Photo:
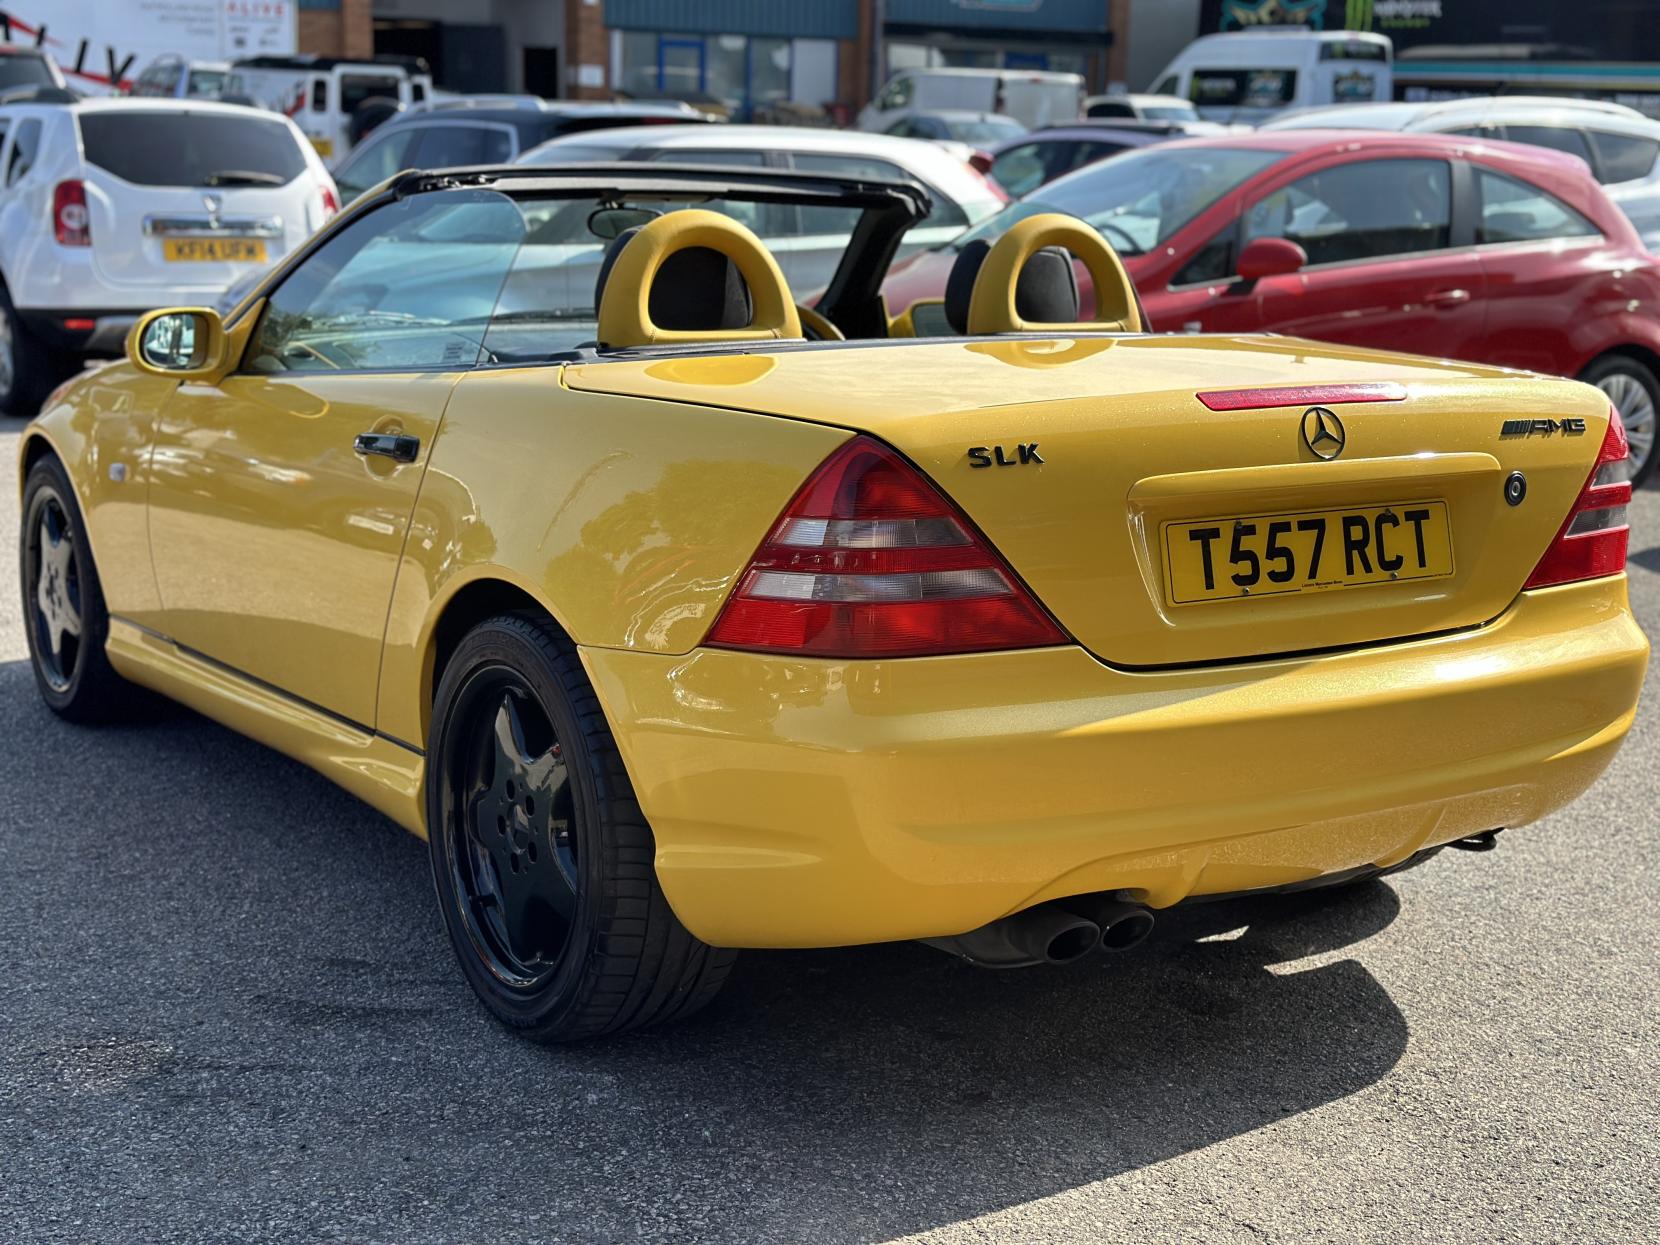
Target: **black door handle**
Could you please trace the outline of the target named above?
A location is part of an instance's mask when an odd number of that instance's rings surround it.
[[[363,433],[356,436],[353,449],[361,456],[384,456],[402,464],[416,461],[420,446],[419,438],[402,434]]]

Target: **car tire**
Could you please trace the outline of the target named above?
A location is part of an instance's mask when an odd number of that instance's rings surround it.
[[[723,984],[737,953],[703,944],[676,919],[656,879],[654,839],[636,799],[616,744],[572,643],[546,618],[516,612],[491,618],[466,634],[445,666],[435,698],[427,756],[427,805],[430,861],[442,916],[465,975],[486,1008],[505,1025],[536,1042],[566,1042],[682,1019],[703,1007]]]
[[[37,413],[42,401],[55,385],[72,373],[72,365],[62,352],[50,348],[30,331],[19,315],[4,284],[0,282],[0,413],[30,418]]]
[[[1581,374],[1580,379],[1601,389],[1621,413],[1631,446],[1632,463],[1631,470],[1633,487],[1641,487],[1654,471],[1660,458],[1656,453],[1656,432],[1660,425],[1660,382],[1650,368],[1633,356],[1612,353],[1596,360]]]
[[[114,720],[126,716],[142,698],[138,688],[117,675],[106,654],[109,619],[76,496],[61,463],[50,455],[37,461],[28,473],[24,492],[19,557],[23,612],[31,663],[42,699],[53,712],[70,721],[88,723]]]

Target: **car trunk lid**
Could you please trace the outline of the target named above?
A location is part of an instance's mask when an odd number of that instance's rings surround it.
[[[1500,370],[1274,338],[1104,337],[871,344],[576,365],[564,371],[569,386],[801,418],[870,433],[901,449],[957,502],[1071,635],[1102,659],[1126,666],[1180,665],[1341,648],[1480,625],[1505,611],[1546,549],[1588,476],[1606,427],[1609,405],[1588,387]],[[1523,497],[1507,500],[1507,479],[1517,471],[1526,479]],[[1314,565],[1315,519],[1324,520],[1322,563]],[[1207,587],[1201,553],[1209,551],[1212,583]]]

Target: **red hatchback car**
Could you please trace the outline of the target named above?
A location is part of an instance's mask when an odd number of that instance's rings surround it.
[[[1155,328],[1166,331],[1272,332],[1581,377],[1603,388],[1623,414],[1638,482],[1655,468],[1656,413],[1660,402],[1660,265],[1578,159],[1541,148],[1443,135],[1307,131],[1181,140],[1115,157],[1042,186],[941,250],[924,252],[895,268],[884,288],[892,312],[942,298],[958,253],[975,238],[994,240],[1023,216],[1057,210],[1086,220],[1120,251]],[[944,331],[951,307],[925,304],[913,314],[919,332]],[[1094,300],[1079,266],[1085,312]]]

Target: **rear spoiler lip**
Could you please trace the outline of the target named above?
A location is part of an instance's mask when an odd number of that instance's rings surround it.
[[[1196,398],[1211,411],[1227,411],[1350,403],[1391,402],[1406,400],[1406,386],[1393,382],[1360,383],[1207,391],[1197,393]]]

